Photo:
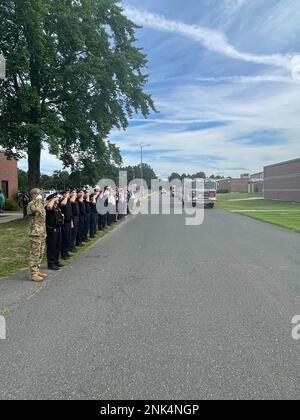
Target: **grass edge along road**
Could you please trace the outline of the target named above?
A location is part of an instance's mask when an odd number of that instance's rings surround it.
[[[218,200],[217,207],[222,209],[258,220],[264,222],[285,228],[295,232],[300,233],[300,203],[276,201],[263,199],[262,195],[253,193],[251,194],[246,194],[232,193],[230,194],[218,194]]]
[[[28,224],[27,220],[22,219],[16,221],[0,224],[0,280],[5,277],[13,274],[28,267],[29,256],[28,235],[27,228],[28,230]],[[96,237],[82,247],[78,248],[78,252],[72,255],[70,259],[63,264],[66,266],[72,262],[81,254],[113,230],[124,221],[124,219],[117,222],[110,226],[104,231],[99,231]],[[47,266],[45,258],[42,266]]]

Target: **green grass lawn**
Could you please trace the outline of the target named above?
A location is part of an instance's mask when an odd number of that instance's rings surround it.
[[[28,266],[29,249],[28,244],[27,222],[23,220],[19,220],[17,221],[0,224],[0,277],[12,274]],[[74,254],[71,259],[67,261],[66,265],[73,261],[77,256],[80,253],[84,251],[116,227],[121,221],[111,226],[105,231],[98,232],[97,237],[80,249],[78,253]],[[44,264],[47,263],[45,259]]]
[[[284,227],[300,233],[300,203],[293,203],[258,199],[262,196],[259,194],[218,194],[218,202],[217,206],[226,210],[239,213],[246,216],[269,223]],[[244,200],[252,198],[250,200]]]
[[[28,253],[29,253],[27,237],[27,223],[23,220],[19,220],[17,221],[0,224],[0,277],[17,271],[27,266],[28,264]]]

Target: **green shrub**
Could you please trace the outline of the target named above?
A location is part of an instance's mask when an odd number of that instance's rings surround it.
[[[20,211],[20,208],[17,202],[13,200],[7,199],[5,205],[5,210],[8,211]]]

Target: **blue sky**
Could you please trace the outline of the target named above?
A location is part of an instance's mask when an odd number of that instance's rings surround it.
[[[137,115],[126,132],[113,131],[110,139],[121,147],[125,164],[138,164],[140,143],[152,144],[145,151],[145,161],[151,164],[159,175],[164,178],[172,172],[197,172],[203,169],[208,174],[218,174],[236,176],[243,172],[258,172],[267,164],[300,157],[300,15],[299,0],[124,0],[123,4],[127,15],[138,23],[143,24],[144,28],[138,31],[138,44],[143,47],[149,59],[149,83],[146,89],[152,94],[160,114],[154,114],[146,121]],[[59,162],[44,151],[42,163],[44,173],[60,167]]]

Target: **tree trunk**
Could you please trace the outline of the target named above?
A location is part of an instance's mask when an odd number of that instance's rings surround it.
[[[40,170],[41,154],[41,141],[39,136],[32,136],[28,142],[28,182],[30,190],[34,188],[40,187],[41,183],[41,174]]]

